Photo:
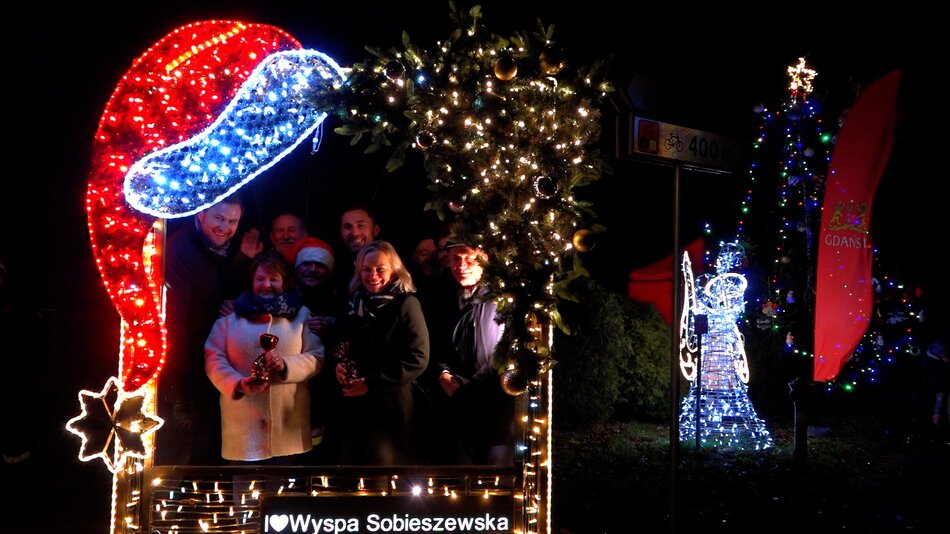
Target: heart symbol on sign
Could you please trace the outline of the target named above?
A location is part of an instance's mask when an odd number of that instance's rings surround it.
[[[269,515],[269,527],[274,531],[279,533],[286,527],[289,521],[288,516],[284,514],[278,515]]]

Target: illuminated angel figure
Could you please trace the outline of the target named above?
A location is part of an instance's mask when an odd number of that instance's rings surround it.
[[[680,348],[681,368],[684,375],[691,383],[689,392],[682,402],[679,421],[681,443],[698,439],[701,445],[762,449],[771,447],[772,441],[763,421],[758,417],[747,395],[749,370],[744,347],[744,338],[736,323],[745,306],[743,298],[747,285],[746,277],[733,271],[740,266],[745,251],[738,243],[721,244],[716,263],[716,275],[704,274],[694,281],[689,257],[685,253],[682,264],[684,279],[684,294],[680,328],[681,334]]]

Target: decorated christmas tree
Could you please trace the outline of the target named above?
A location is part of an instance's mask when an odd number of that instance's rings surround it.
[[[813,324],[814,290],[815,241],[821,216],[821,203],[833,138],[821,117],[818,103],[811,98],[816,71],[807,66],[803,57],[796,64],[788,67],[788,96],[774,112],[761,105],[755,106],[760,122],[757,135],[753,143],[753,156],[749,168],[749,187],[741,206],[741,213],[737,226],[738,238],[756,250],[755,261],[761,273],[760,286],[752,289],[750,317],[758,329],[771,332],[785,340],[789,346],[809,346]]]
[[[512,394],[521,391],[551,363],[533,345],[538,324],[551,321],[565,329],[556,305],[561,298],[574,298],[567,289],[571,280],[587,274],[577,254],[589,250],[599,230],[590,205],[575,196],[575,188],[589,184],[607,170],[605,157],[594,146],[600,134],[599,102],[611,89],[599,62],[589,67],[576,67],[553,39],[553,28],[538,22],[538,28],[504,37],[486,31],[479,5],[463,12],[450,2],[451,18],[458,28],[432,48],[419,47],[404,32],[402,48],[366,48],[373,56],[353,66],[346,85],[320,105],[337,111],[338,133],[352,137],[352,145],[365,144],[365,152],[391,151],[387,166],[391,171],[402,166],[409,151],[421,151],[432,197],[426,207],[453,225],[456,238],[492,252],[485,273],[491,295],[497,302],[507,328],[495,354],[496,368],[507,371],[503,382]]]
[[[897,404],[910,399],[918,385],[914,382],[925,350],[928,337],[927,329],[934,326],[925,313],[923,288],[910,286],[893,276],[882,274],[877,274],[873,281],[874,301],[874,311],[868,328],[855,350],[835,380],[824,384],[822,391],[828,395],[839,392],[853,393],[885,385],[893,392],[892,400]],[[874,264],[875,273],[884,273],[888,271],[876,253]]]
[[[749,184],[741,201],[737,225],[737,238],[750,252],[746,272],[750,277],[749,301],[743,321],[752,346],[781,356],[784,379],[793,381],[808,374],[811,368],[814,327],[817,250],[825,182],[836,139],[836,132],[848,117],[845,109],[832,127],[824,120],[821,104],[813,96],[814,83],[819,74],[800,57],[797,63],[788,67],[788,93],[775,112],[760,104],[754,108],[759,124],[752,146],[753,155],[749,164]],[[823,391],[854,391],[861,385],[867,386],[881,383],[883,375],[908,355],[919,352],[921,321],[916,292],[890,274],[878,259],[880,251],[875,250],[875,315],[866,334],[838,379],[827,384]]]

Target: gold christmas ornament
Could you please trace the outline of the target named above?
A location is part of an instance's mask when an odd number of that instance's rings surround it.
[[[593,232],[587,229],[580,229],[573,234],[572,243],[574,248],[580,252],[586,252],[592,249],[595,245],[595,240]]]
[[[418,134],[416,138],[416,143],[419,148],[425,151],[435,145],[436,141],[435,137],[432,133],[427,131],[423,131]]]
[[[405,69],[404,65],[400,62],[396,60],[392,60],[387,63],[384,68],[384,73],[387,78],[392,81],[396,81],[401,78],[402,78],[405,73]]]
[[[513,57],[509,54],[505,53],[500,56],[496,61],[494,65],[494,73],[497,78],[503,81],[507,81],[512,79],[517,75],[518,67],[517,63]]]
[[[519,367],[513,366],[504,372],[500,378],[500,384],[503,391],[512,396],[518,396],[524,393],[528,387],[528,379],[525,373]]]
[[[535,193],[539,198],[546,199],[553,198],[559,191],[559,186],[556,179],[550,176],[539,176],[534,179],[534,187]]]
[[[563,53],[560,49],[549,47],[542,51],[539,57],[539,62],[542,72],[548,75],[553,76],[559,73],[565,66],[565,61]]]

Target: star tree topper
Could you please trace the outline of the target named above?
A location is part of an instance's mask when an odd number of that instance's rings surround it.
[[[149,453],[144,444],[143,437],[161,427],[164,420],[142,410],[150,404],[150,394],[141,390],[128,394],[119,389],[117,377],[110,377],[100,392],[80,391],[79,396],[82,413],[67,422],[67,429],[82,439],[79,457],[80,461],[90,461],[100,457],[112,474],[119,472],[128,458],[147,458]],[[114,398],[111,409],[109,398]]]

